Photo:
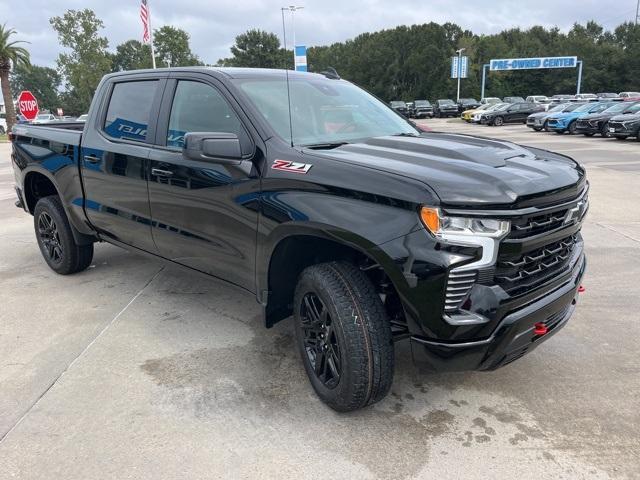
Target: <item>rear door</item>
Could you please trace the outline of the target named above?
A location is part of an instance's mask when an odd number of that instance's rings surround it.
[[[191,160],[182,155],[185,134],[191,132],[220,132],[236,134],[245,145],[249,142],[248,152],[255,147],[254,134],[239,107],[223,86],[210,75],[177,73],[168,82],[164,97],[156,139],[156,145],[150,156],[149,197],[153,222],[153,237],[161,255],[176,262],[221,278],[253,291],[255,287],[255,257],[260,181],[258,171],[250,158],[236,166],[222,164],[207,160]]]
[[[102,236],[151,252],[157,253],[151,235],[151,220],[147,186],[148,158],[155,133],[155,123],[165,82],[161,76],[122,75],[103,85],[98,95],[102,95],[103,103],[91,105],[97,111],[86,127],[82,142],[81,163],[83,183],[85,191],[85,209],[88,219]]]

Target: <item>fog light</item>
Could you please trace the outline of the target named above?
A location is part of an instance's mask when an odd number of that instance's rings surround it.
[[[548,328],[547,327],[544,323],[540,322],[534,324],[534,334],[538,336],[540,336],[544,335],[548,332]]]

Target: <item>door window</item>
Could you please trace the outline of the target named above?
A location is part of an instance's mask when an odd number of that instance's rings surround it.
[[[114,138],[146,141],[151,109],[158,83],[157,79],[148,81],[135,81],[116,83],[113,89],[104,124],[104,132]]]
[[[214,88],[209,85],[194,81],[179,81],[176,88],[171,111],[166,143],[168,147],[180,148],[184,147],[184,137],[187,132],[209,132],[234,133],[241,139],[244,134],[241,122],[222,95]]]

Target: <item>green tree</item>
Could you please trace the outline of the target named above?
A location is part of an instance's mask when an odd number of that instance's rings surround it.
[[[24,42],[10,39],[17,32],[12,28],[7,28],[5,23],[5,25],[0,26],[0,80],[2,93],[6,111],[7,130],[10,132],[16,120],[16,115],[9,75],[13,67],[28,67],[30,63],[30,59],[29,52],[19,44]]]
[[[103,23],[90,8],[83,10],[68,10],[63,16],[50,18],[50,23],[58,35],[60,44],[68,49],[68,52],[60,54],[57,60],[58,68],[65,81],[65,109],[74,114],[80,114],[87,111],[96,88],[103,75],[110,72],[112,60],[108,50],[108,38],[99,36],[99,30],[103,28]]]
[[[148,44],[144,44],[137,40],[129,40],[116,47],[116,52],[112,58],[112,71],[123,71],[139,69],[152,68],[151,49]]]
[[[181,29],[170,26],[164,26],[159,29],[154,31],[154,43],[156,58],[158,66],[190,66],[203,65],[199,59],[191,50],[189,43],[189,37],[188,33]]]
[[[292,64],[293,53],[280,48],[280,41],[277,35],[264,31],[256,29],[252,29],[235,37],[235,43],[231,48],[232,57],[220,60],[217,64],[221,66],[234,67],[273,68],[283,68],[286,64],[288,69]]]
[[[46,109],[53,111],[61,105],[58,90],[61,84],[61,75],[53,68],[32,65],[28,67],[20,65],[15,67],[11,77],[12,86],[15,93],[25,90],[31,90],[38,100],[40,108]]]

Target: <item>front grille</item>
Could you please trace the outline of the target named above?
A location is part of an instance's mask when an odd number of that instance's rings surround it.
[[[527,118],[527,125],[531,125],[535,124],[535,119],[533,118]]]
[[[617,121],[610,121],[609,123],[609,127],[614,128],[617,130],[620,129],[624,129],[624,125],[623,122]]]
[[[527,238],[542,233],[551,231],[563,225],[565,218],[567,214],[568,208],[565,208],[548,213],[544,213],[518,218],[512,220],[512,227],[508,238],[516,239]]]
[[[494,277],[496,284],[500,285],[507,293],[514,295],[536,288],[550,279],[559,275],[569,269],[573,252],[578,240],[577,234],[573,234],[560,240],[520,255],[514,256],[499,256],[496,267]]]
[[[449,272],[445,298],[445,312],[453,312],[459,309],[461,305],[467,297],[477,278],[477,271],[457,271],[453,270]]]

